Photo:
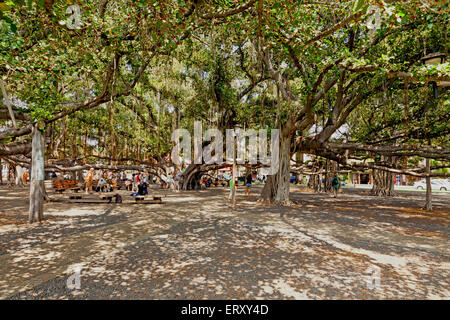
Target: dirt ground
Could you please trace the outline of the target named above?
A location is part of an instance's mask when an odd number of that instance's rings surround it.
[[[291,189],[292,206],[287,207],[263,206],[255,203],[262,186],[254,186],[251,197],[246,200],[242,187],[238,189],[238,204],[234,211],[228,204],[228,189],[216,188],[198,191],[167,192],[162,204],[78,204],[51,202],[45,204],[46,222],[31,225],[27,224],[28,188],[9,189],[0,185],[0,299],[446,299],[450,299],[449,248],[450,195],[434,196],[434,212],[422,211],[425,195],[421,193],[400,193],[394,198],[371,197],[366,190],[344,190],[337,199],[325,194],[311,193],[297,186]],[[66,285],[75,275],[80,281],[79,289]],[[164,191],[152,189],[151,193],[160,194]],[[68,196],[51,195],[54,199]],[[128,197],[127,192],[121,191],[124,198]]]

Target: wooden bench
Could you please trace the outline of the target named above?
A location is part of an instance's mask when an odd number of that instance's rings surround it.
[[[152,199],[145,199],[145,197],[143,196],[137,196],[135,197],[135,201],[136,203],[149,204],[157,204],[162,203],[162,197],[160,196],[152,196]]]
[[[118,197],[121,195],[117,194],[106,194],[104,195],[100,195],[99,197],[103,200],[108,200],[108,203],[112,203],[113,202],[113,198],[116,198],[115,201],[116,202]]]
[[[125,181],[121,180],[114,180],[114,181],[116,185],[115,187],[117,187],[117,190],[124,189],[126,189],[126,186]]]
[[[113,189],[118,189],[118,182],[117,180],[109,179],[107,181]]]
[[[117,180],[110,179],[106,179],[106,183],[111,187],[114,189],[119,189],[121,188],[118,188],[118,184]],[[94,191],[97,189],[98,181],[99,180],[93,180],[92,186]]]
[[[79,186],[78,182],[75,180],[52,180],[52,186],[55,191],[61,193],[67,190],[72,190],[76,192],[77,192],[81,189]]]
[[[68,200],[69,203],[112,203],[114,198],[118,196],[118,194],[99,194],[98,196],[94,195],[88,195],[84,196],[79,194],[75,194],[73,195],[69,195]]]

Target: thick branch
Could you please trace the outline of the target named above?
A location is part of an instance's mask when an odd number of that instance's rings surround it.
[[[20,154],[26,154],[30,153],[32,149],[31,144],[32,143],[11,143],[13,144],[1,145],[0,146],[0,156],[6,156]]]
[[[5,130],[0,132],[0,140],[2,140],[17,137],[25,135],[30,134],[32,130],[32,126],[30,123],[29,125],[19,128],[13,128]]]

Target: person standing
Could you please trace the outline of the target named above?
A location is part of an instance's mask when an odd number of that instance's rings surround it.
[[[180,187],[179,186],[180,174],[176,174],[174,171],[174,179],[173,177],[174,184],[174,188],[176,192],[179,192]]]
[[[233,199],[232,198],[233,190],[234,183],[232,177],[229,181],[230,192],[229,196],[229,200]]]
[[[91,167],[86,176],[85,183],[86,187],[85,192],[87,194],[90,192],[92,192],[92,188],[94,173],[94,169],[92,168]]]
[[[248,173],[245,179],[246,187],[246,196],[249,197],[251,192],[252,182],[252,173],[250,173],[252,172]]]
[[[132,191],[135,192],[137,191],[137,174],[136,172],[132,174]]]
[[[24,170],[23,177],[24,183],[27,184],[28,180],[28,171],[26,170]]]
[[[337,174],[334,174],[332,179],[331,182],[332,187],[334,196],[336,198],[338,194],[338,191],[340,186],[340,182],[338,177]]]

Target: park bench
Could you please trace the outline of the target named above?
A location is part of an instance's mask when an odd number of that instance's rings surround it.
[[[120,196],[119,194],[107,194],[103,195],[100,195],[100,198],[105,201],[108,200],[108,204],[109,203],[113,202],[113,198],[115,198],[114,202],[117,202],[117,197],[121,197]]]
[[[114,181],[116,185],[115,188],[116,186],[117,190],[124,189],[126,189],[126,186],[125,181],[121,180],[114,180]]]
[[[162,196],[152,196],[152,199],[147,199],[143,196],[137,196],[135,197],[135,201],[136,203],[149,204],[158,204],[162,203]]]
[[[94,195],[85,195],[76,194],[72,195],[69,195],[68,199],[64,200],[70,203],[88,203],[86,204],[93,203],[110,203],[115,202],[115,198],[119,195],[117,194],[99,194],[98,196]]]
[[[113,189],[119,189],[118,186],[118,182],[117,180],[109,179],[107,180],[109,184],[110,184]]]
[[[52,187],[56,192],[60,192],[61,193],[67,190],[72,190],[76,192],[77,192],[81,189],[78,183],[78,181],[74,180],[52,180]]]
[[[115,189],[121,189],[119,188],[118,188],[118,184],[117,180],[110,179],[106,179],[107,184],[112,187],[113,191]],[[97,189],[98,181],[99,180],[93,180],[92,186],[94,191]]]

